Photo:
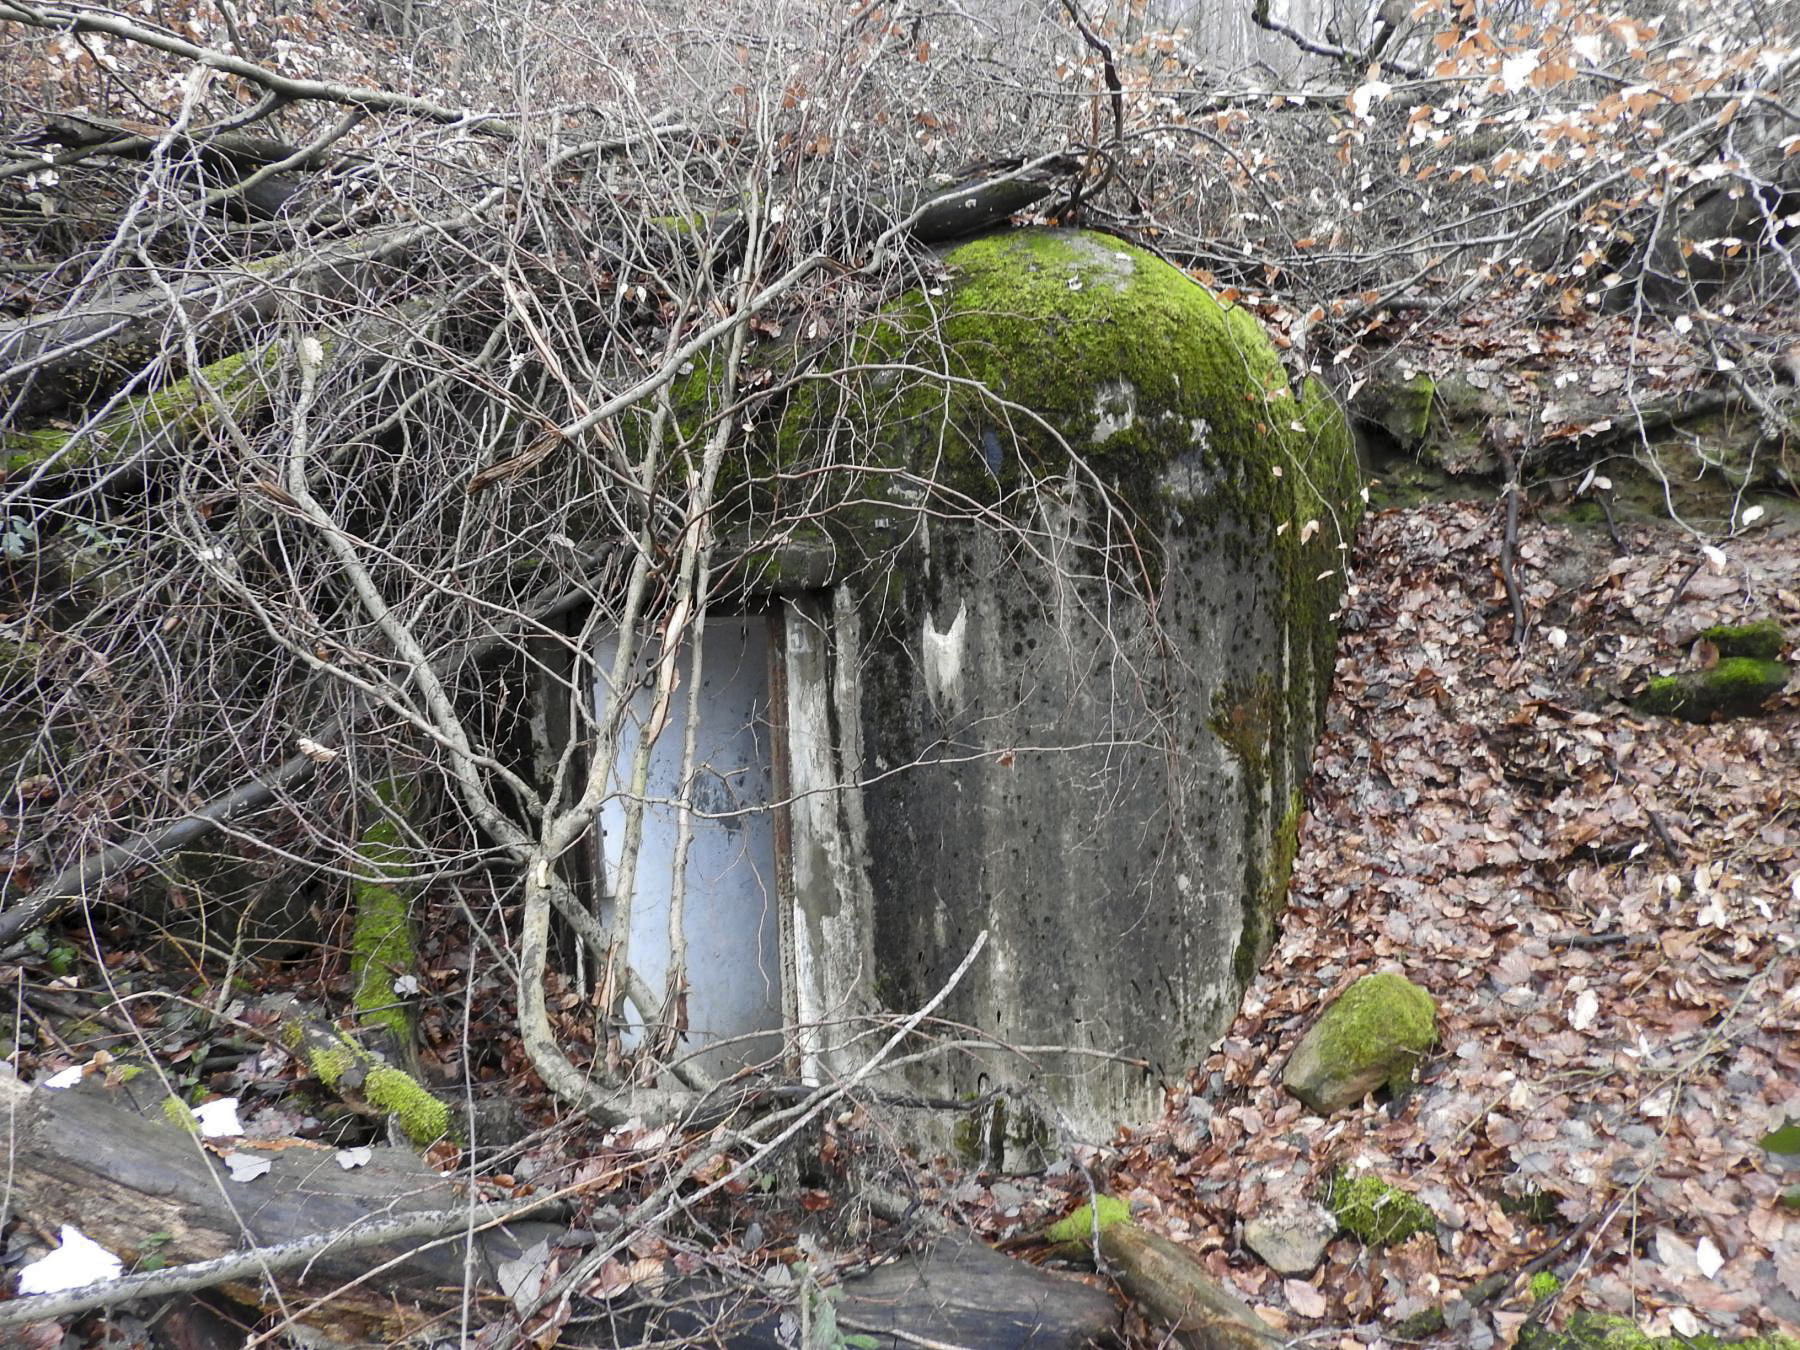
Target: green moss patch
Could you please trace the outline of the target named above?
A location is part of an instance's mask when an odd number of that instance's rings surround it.
[[[191,375],[159,391],[130,399],[77,440],[73,429],[54,427],[0,434],[0,465],[9,473],[32,469],[53,459],[58,470],[69,470],[122,461],[154,444],[177,450],[211,433],[223,416],[245,416],[268,404],[270,374],[283,353],[277,344],[255,353],[234,353],[203,368],[199,375],[217,396],[217,404]]]
[[[449,1111],[447,1106],[428,1092],[411,1076],[395,1068],[383,1066],[370,1070],[365,1081],[362,1095],[369,1103],[396,1119],[406,1136],[417,1145],[426,1146],[448,1135],[450,1131]]]
[[[1641,712],[1701,723],[1718,716],[1748,716],[1758,713],[1765,702],[1785,688],[1791,671],[1783,662],[1746,656],[1723,657],[1714,668],[1654,678],[1633,705]]]
[[[1085,1244],[1091,1241],[1095,1228],[1095,1214],[1097,1209],[1099,1218],[1098,1228],[1102,1232],[1115,1224],[1129,1221],[1129,1207],[1127,1201],[1108,1195],[1100,1195],[1095,1202],[1084,1204],[1064,1218],[1049,1226],[1045,1232],[1046,1239],[1053,1243],[1070,1243]]]
[[[1436,383],[1428,373],[1419,372],[1404,380],[1373,379],[1363,390],[1356,404],[1359,415],[1386,432],[1402,449],[1415,450],[1424,445],[1430,433]]]
[[[397,1120],[408,1139],[422,1148],[452,1133],[448,1106],[430,1094],[413,1076],[384,1063],[338,1032],[295,1019],[282,1025],[280,1040],[304,1060],[312,1073],[326,1089],[351,1102],[359,1102]]]
[[[1751,658],[1770,662],[1779,656],[1786,643],[1786,633],[1775,619],[1764,619],[1741,625],[1719,625],[1707,628],[1699,634],[1700,638],[1712,644],[1723,658]]]
[[[385,1028],[402,1047],[412,1044],[415,1023],[410,1005],[395,994],[393,984],[400,975],[418,972],[418,959],[410,918],[410,904],[406,886],[408,854],[396,816],[406,809],[409,795],[403,786],[391,779],[377,789],[381,813],[362,831],[356,853],[367,875],[353,884],[354,919],[351,938],[351,974],[354,1004],[359,1022]]]
[[[1431,1210],[1415,1197],[1372,1176],[1353,1176],[1339,1171],[1330,1181],[1324,1203],[1337,1218],[1341,1227],[1369,1246],[1386,1246],[1400,1243],[1417,1234],[1435,1232],[1438,1223]]]
[[[954,500],[987,504],[1071,470],[1072,457],[1112,489],[1136,526],[1139,545],[1153,550],[1172,513],[1187,519],[1201,499],[1246,505],[1243,518],[1290,527],[1265,542],[1278,554],[1306,552],[1306,580],[1337,562],[1331,511],[1344,518],[1356,508],[1357,471],[1345,420],[1329,394],[1311,382],[1296,395],[1267,336],[1249,311],[1225,305],[1179,270],[1132,244],[1084,231],[1007,230],[970,241],[947,254],[948,285],[908,294],[844,344],[839,371],[799,386],[782,420],[775,449],[783,465],[846,461],[848,432],[880,471],[853,487],[861,501],[895,501],[923,485]],[[1325,531],[1304,529],[1307,520],[1324,521]]]

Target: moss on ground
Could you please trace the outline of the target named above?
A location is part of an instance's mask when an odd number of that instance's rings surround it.
[[[1386,1246],[1400,1243],[1419,1233],[1436,1231],[1437,1221],[1431,1210],[1415,1197],[1370,1175],[1355,1176],[1339,1171],[1328,1183],[1325,1204],[1337,1218],[1341,1227],[1369,1246]]]
[[[1723,657],[1714,668],[1652,678],[1634,705],[1639,712],[1704,723],[1715,715],[1743,716],[1756,714],[1765,702],[1784,688],[1791,672],[1783,662],[1746,656]]]
[[[1741,625],[1718,625],[1705,629],[1699,636],[1714,646],[1722,658],[1751,658],[1770,662],[1778,657],[1786,643],[1786,635],[1780,623],[1773,619],[1764,619]]]

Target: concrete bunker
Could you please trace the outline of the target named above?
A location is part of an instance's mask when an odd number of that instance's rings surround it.
[[[1105,235],[1021,229],[978,239],[945,254],[942,284],[922,286],[844,342],[831,375],[801,385],[764,449],[775,465],[830,464],[831,502],[810,501],[805,526],[738,550],[734,583],[745,615],[722,620],[716,751],[701,757],[723,807],[705,812],[736,841],[690,878],[690,1042],[719,1041],[712,1068],[766,1056],[773,1030],[787,1028],[789,1067],[815,1079],[854,1072],[870,1049],[869,1019],[909,1012],[934,994],[984,928],[990,947],[942,1009],[937,1053],[914,1054],[889,1079],[939,1103],[978,1099],[986,1108],[955,1123],[940,1109],[917,1132],[999,1163],[1052,1146],[1060,1129],[1091,1140],[1160,1109],[1162,1085],[1198,1060],[1229,1019],[1271,940],[1294,854],[1301,793],[1333,658],[1334,615],[1361,483],[1337,405],[1311,382],[1295,390],[1261,327],[1152,254]],[[745,518],[779,518],[767,484],[748,485],[739,506]]]

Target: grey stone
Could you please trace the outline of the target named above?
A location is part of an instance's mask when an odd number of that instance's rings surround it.
[[[1339,1229],[1335,1216],[1319,1205],[1310,1203],[1266,1212],[1246,1222],[1243,1242],[1267,1265],[1282,1276],[1302,1276],[1314,1270],[1322,1259],[1327,1246]]]

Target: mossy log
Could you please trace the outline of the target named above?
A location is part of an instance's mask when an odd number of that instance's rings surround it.
[[[379,784],[371,808],[376,813],[360,833],[356,852],[365,874],[352,885],[353,915],[351,942],[352,1001],[360,1024],[381,1030],[391,1057],[410,1066],[414,1061],[415,1020],[409,1002],[396,988],[396,981],[418,974],[419,960],[411,921],[407,863],[409,856],[401,830],[413,797],[408,785],[395,778]]]
[[[325,1088],[358,1113],[393,1119],[408,1139],[422,1148],[452,1134],[454,1119],[447,1105],[432,1095],[416,1078],[312,1016],[294,1001],[280,997],[264,1005],[279,1018],[273,1034],[282,1046],[302,1061]]]
[[[1766,702],[1784,689],[1791,674],[1789,667],[1782,662],[1746,656],[1724,657],[1712,668],[1652,678],[1644,692],[1633,703],[1639,712],[1704,723],[1715,717],[1755,716]]]
[[[471,229],[478,217],[472,214],[424,227],[386,228],[342,242],[302,249],[211,272],[177,292],[176,298],[206,360],[255,344],[252,335],[302,295],[317,305],[352,300],[381,292],[405,270],[415,249],[424,241]],[[0,325],[0,371],[14,372],[0,379],[0,402],[21,419],[91,403],[167,352],[173,306],[166,291],[151,287],[63,315],[35,317]],[[1053,194],[1081,164],[1075,157],[1057,157],[1029,172],[1000,182],[1012,166],[995,164],[957,182],[929,182],[900,204],[850,204],[845,207],[870,238],[921,205],[925,207],[909,232],[922,243],[943,242],[996,226]],[[730,210],[711,217],[652,217],[648,223],[675,237],[742,232]],[[248,165],[275,146],[247,140],[232,162]]]
[[[84,406],[127,380],[168,349],[173,306],[166,290],[150,289],[110,299],[66,315],[34,317],[0,325],[0,370],[12,372],[0,379],[0,402],[19,420],[43,416],[57,409]],[[310,297],[315,303],[350,301],[383,291],[424,235],[418,227],[375,232],[343,243],[279,255],[208,273],[175,293],[205,360],[218,360],[257,344],[249,335],[293,305],[296,296]]]
[[[44,467],[62,473],[99,464],[121,464],[149,451],[179,452],[228,419],[252,414],[269,403],[269,379],[281,351],[271,345],[253,353],[239,352],[221,359],[159,391],[129,399],[91,428],[61,425],[0,433],[0,467],[7,476]]]
[[[163,1090],[147,1073],[124,1082],[90,1078],[70,1090],[31,1089],[0,1073],[0,1124],[10,1139],[10,1212],[50,1231],[67,1222],[129,1263],[153,1255],[167,1267],[241,1252],[246,1241],[269,1248],[318,1235],[352,1231],[369,1220],[466,1208],[477,1225],[496,1215],[486,1204],[474,1204],[409,1150],[376,1147],[365,1164],[345,1170],[330,1147],[297,1141],[202,1141],[162,1112]],[[286,1296],[326,1293],[394,1258],[398,1260],[377,1279],[341,1295],[315,1314],[320,1329],[386,1344],[459,1302],[464,1281],[464,1243],[458,1241],[324,1252],[279,1281]],[[497,1292],[496,1266],[557,1229],[543,1223],[512,1222],[475,1235],[473,1272],[478,1288]],[[236,1150],[269,1162],[269,1171],[248,1182],[235,1181],[220,1155]],[[272,1297],[267,1285],[227,1285],[231,1295],[259,1307]]]
[[[795,1343],[793,1325],[801,1301],[807,1302],[811,1323],[806,1344],[894,1347],[952,1346],[967,1350],[1080,1350],[1115,1340],[1120,1320],[1117,1305],[1109,1294],[1075,1279],[1057,1276],[993,1250],[963,1234],[943,1234],[870,1270],[835,1282],[814,1282],[810,1275],[786,1294],[754,1300],[705,1277],[648,1284],[639,1302],[614,1304],[609,1310],[611,1344],[623,1345],[653,1342],[727,1347],[731,1350],[785,1350]],[[837,1337],[821,1335],[823,1317],[835,1324]]]
[[[1272,1350],[1286,1341],[1258,1318],[1248,1304],[1210,1275],[1197,1257],[1181,1245],[1129,1221],[1124,1204],[1111,1197],[1099,1197],[1098,1252],[1111,1267],[1121,1287],[1147,1313],[1171,1329],[1174,1342],[1187,1350]],[[1047,1231],[1046,1236],[1058,1244],[1059,1254],[1076,1260],[1091,1253],[1095,1225],[1093,1208],[1085,1205]]]

